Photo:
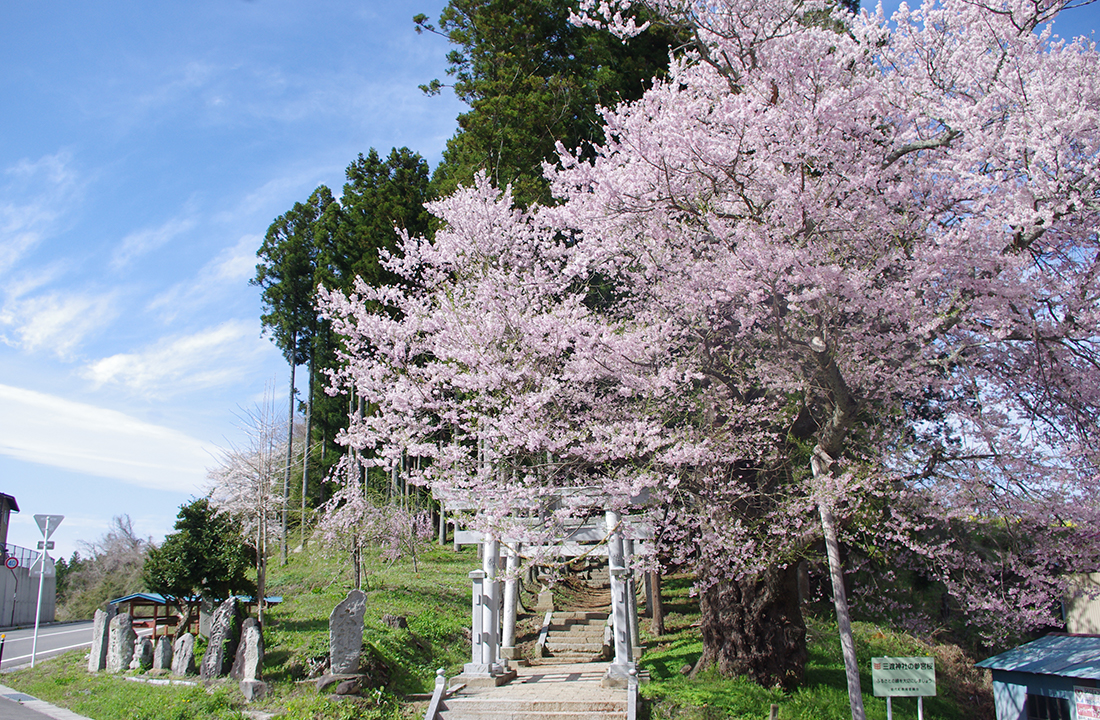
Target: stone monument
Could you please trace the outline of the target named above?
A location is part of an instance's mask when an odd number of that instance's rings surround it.
[[[262,630],[258,622],[252,618],[246,618],[242,625],[240,641],[235,655],[235,659],[230,673],[233,678],[239,680],[260,680],[264,653]]]
[[[152,669],[159,671],[170,671],[172,666],[173,654],[173,648],[171,640],[168,636],[162,636],[156,640],[153,650]]]
[[[207,649],[201,662],[200,675],[203,681],[226,675],[230,671],[240,637],[239,631],[241,623],[239,603],[236,598],[232,597],[222,603],[215,612],[211,620],[210,634]]]
[[[194,656],[194,636],[189,633],[184,633],[174,642],[173,649],[171,667],[172,674],[179,676],[194,675],[196,671]]]
[[[110,620],[109,628],[108,651],[106,661],[106,670],[115,674],[127,670],[133,658],[134,645],[136,634],[132,627],[132,619],[128,613],[120,613]]]
[[[152,667],[153,661],[153,644],[149,637],[137,637],[134,642],[133,653],[131,661],[129,665],[129,669],[143,672],[148,670]]]
[[[358,673],[362,645],[363,625],[366,595],[361,590],[356,589],[350,591],[345,599],[334,608],[329,618],[330,636],[330,673],[334,675]]]
[[[106,669],[109,637],[109,623],[118,610],[114,605],[107,611],[96,609],[93,620],[93,635],[88,664],[88,672],[95,672]]]
[[[263,697],[267,692],[267,687],[261,678],[264,648],[262,629],[258,622],[252,618],[246,618],[242,624],[241,637],[231,672],[231,676],[239,681],[239,689],[247,701],[252,701]]]

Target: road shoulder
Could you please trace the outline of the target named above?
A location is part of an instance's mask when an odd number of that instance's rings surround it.
[[[14,720],[39,720],[43,718],[51,718],[55,720],[91,720],[86,717],[56,706],[6,686],[0,685],[0,712],[0,716]],[[16,709],[21,707],[22,711]]]

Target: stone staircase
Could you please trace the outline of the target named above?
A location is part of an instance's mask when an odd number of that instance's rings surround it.
[[[610,659],[611,646],[608,619],[609,615],[605,612],[573,611],[556,611],[547,614],[539,640],[538,647],[541,658],[540,664],[566,664],[583,663]]]
[[[625,720],[628,710],[628,697],[626,691],[600,687],[608,663],[583,663],[585,664],[519,667],[519,676],[509,684],[498,687],[462,690],[444,700],[438,716],[439,720]]]

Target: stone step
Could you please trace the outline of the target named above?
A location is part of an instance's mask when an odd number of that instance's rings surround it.
[[[546,647],[560,646],[565,645],[589,645],[593,644],[603,646],[605,638],[603,632],[598,635],[556,635],[552,634],[547,638]]]
[[[571,620],[606,621],[609,615],[605,612],[573,611],[553,611],[551,618],[552,622]]]
[[[558,655],[550,656],[545,656],[538,659],[537,665],[541,666],[548,665],[571,665],[584,663],[597,662],[605,659],[602,655],[567,653],[559,653]]]
[[[595,655],[604,650],[604,643],[602,639],[598,642],[561,642],[547,641],[547,651],[556,655],[560,653],[575,653],[580,654],[585,653]]]
[[[627,701],[596,700],[592,701],[576,700],[539,700],[512,698],[460,698],[447,699],[439,716],[445,720],[569,720],[625,718]]]
[[[550,626],[556,628],[583,627],[599,627],[607,624],[607,618],[596,618],[587,619],[572,619],[568,618],[560,619],[551,617]]]
[[[560,622],[552,621],[549,625],[549,632],[567,632],[575,630],[581,632],[601,630],[607,625],[606,620],[594,620],[592,621]]]
[[[624,691],[622,699],[590,699],[586,700],[568,699],[549,699],[494,697],[489,698],[460,696],[449,698],[443,701],[447,709],[454,709],[460,707],[468,709],[482,709],[494,711],[509,710],[533,710],[545,712],[581,711],[585,710],[598,711],[625,711],[627,703]]]
[[[602,639],[604,635],[606,626],[601,625],[597,626],[588,626],[563,629],[556,629],[551,626],[548,633],[548,639],[555,638],[561,639],[562,638],[570,639],[585,638],[589,637]]]
[[[442,720],[624,720],[627,711],[588,711],[566,712],[514,711],[504,710],[499,712],[493,711],[444,711],[439,713],[438,717]]]

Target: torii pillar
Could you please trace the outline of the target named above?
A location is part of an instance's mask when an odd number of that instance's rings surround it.
[[[501,654],[505,664],[510,660],[518,659],[518,654],[515,647],[515,633],[518,604],[519,582],[518,574],[519,568],[519,552],[520,544],[516,542],[510,545],[506,545],[506,574],[504,582],[503,615],[503,626],[501,644]]]
[[[472,595],[471,662],[466,664],[459,679],[469,687],[502,685],[515,677],[517,671],[508,669],[506,664],[501,662],[500,651],[500,628],[499,583],[495,580],[500,551],[499,539],[486,539],[483,546],[483,569],[470,572],[469,576],[472,582]]]
[[[608,542],[609,571],[611,587],[614,648],[614,658],[601,683],[605,687],[626,688],[630,682],[636,678],[636,668],[633,657],[629,589],[630,571],[625,562],[622,533],[619,529],[621,515],[617,511],[607,510],[605,516],[606,524],[609,535]]]
[[[623,544],[624,548],[625,564],[628,569],[628,580],[627,593],[630,627],[630,633],[632,652],[632,658],[635,662],[640,659],[642,654],[642,648],[640,640],[638,616],[637,587],[636,573],[632,570],[634,555],[634,540],[624,539]]]

